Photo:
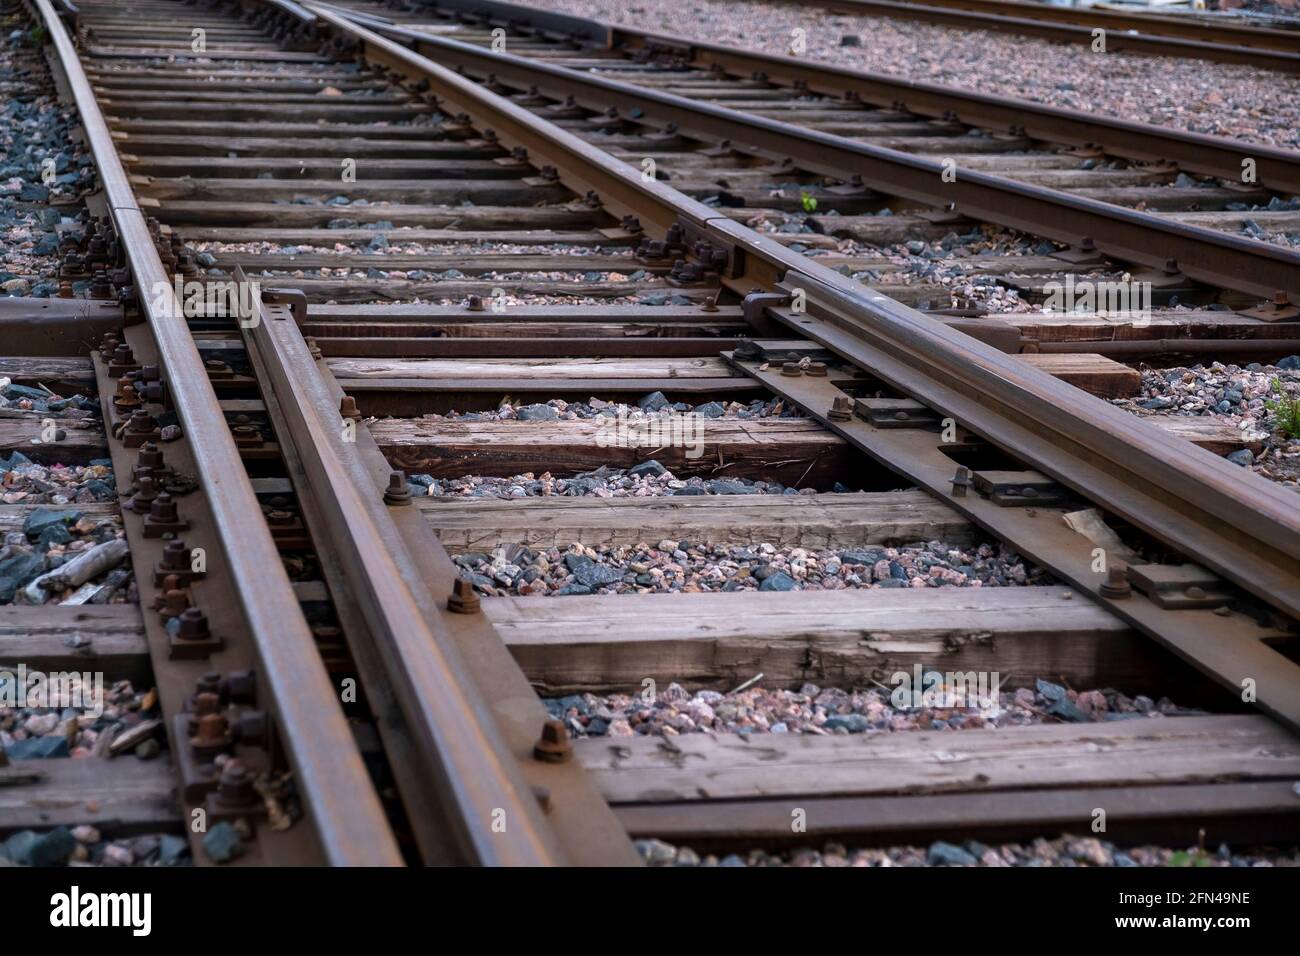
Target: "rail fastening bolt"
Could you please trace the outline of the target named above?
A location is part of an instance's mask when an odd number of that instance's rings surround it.
[[[354,397],[350,395],[345,395],[341,398],[339,412],[341,417],[355,421],[359,421],[362,417]]]
[[[481,601],[474,589],[472,583],[462,578],[457,578],[453,584],[452,593],[448,600],[448,610],[456,613],[467,614],[478,613],[481,609]]]
[[[840,395],[834,398],[833,404],[827,414],[828,418],[835,421],[848,421],[852,419],[852,412],[851,403],[849,397]]]
[[[183,611],[178,618],[179,624],[177,632],[177,637],[184,640],[206,640],[210,638],[210,630],[208,621],[205,614],[199,608],[191,607]]]
[[[388,485],[383,494],[384,503],[391,506],[409,505],[411,501],[411,495],[407,484],[405,471],[395,471],[390,473]]]
[[[1099,586],[1099,592],[1102,596],[1112,599],[1123,599],[1131,596],[1132,589],[1127,577],[1127,566],[1119,561],[1110,565],[1107,574],[1107,580]]]
[[[563,763],[572,759],[573,751],[567,728],[563,721],[556,719],[547,719],[544,724],[541,735],[534,747],[534,756],[539,760],[552,763]]]

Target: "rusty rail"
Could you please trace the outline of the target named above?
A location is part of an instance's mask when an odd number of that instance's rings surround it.
[[[361,460],[356,439],[346,437],[338,411],[338,400],[330,393],[287,305],[257,305],[257,320],[245,331],[254,341],[280,409],[305,474],[307,492],[321,512],[334,558],[343,565],[353,601],[364,617],[402,713],[438,792],[435,801],[448,825],[442,839],[457,846],[461,864],[529,866],[563,863],[564,853],[525,782],[442,619],[449,611],[425,588],[414,556],[409,553],[390,514],[389,496],[376,487]],[[404,493],[406,476],[396,479]],[[395,505],[410,504],[408,495]]]
[[[363,762],[241,462],[240,456],[149,230],[72,41],[49,0],[34,0],[53,42],[75,99],[87,142],[93,154],[108,207],[165,370],[167,383],[189,445],[250,635],[255,642],[262,684],[268,689],[278,729],[315,830],[329,862],[336,865],[399,865],[403,861]]]
[[[681,36],[539,10],[500,0],[426,0],[425,6],[452,14],[467,14],[546,35],[568,37],[601,49],[668,53],[704,70],[716,65],[740,77],[762,72],[771,82],[806,86],[808,91],[942,119],[955,120],[983,129],[1010,131],[1055,144],[1100,148],[1108,154],[1143,162],[1170,161],[1186,172],[1217,177],[1232,182],[1242,182],[1243,163],[1249,159],[1255,167],[1255,183],[1287,193],[1300,195],[1300,152],[1051,106],[1041,103],[836,66],[803,58],[758,52]],[[392,22],[323,2],[319,4],[377,29]]]
[[[946,182],[941,162],[740,112],[522,57],[392,25],[383,27],[381,33],[413,48],[436,53],[437,59],[524,89],[534,86],[561,99],[568,97],[592,110],[641,110],[640,122],[661,126],[673,123],[681,133],[708,141],[728,139],[738,148],[777,160],[789,158],[801,169],[845,179],[857,174],[867,186],[878,185],[886,193],[1073,245],[1092,239],[1101,252],[1116,259],[1163,270],[1171,264],[1188,277],[1265,298],[1283,290],[1293,301],[1300,301],[1300,254],[1283,248],[1203,228],[1165,220],[1146,213],[958,167],[954,181]],[[328,8],[306,4],[324,15]]]
[[[478,127],[494,129],[505,145],[520,145],[556,163],[560,179],[576,191],[594,190],[610,212],[630,212],[660,230],[679,223],[689,241],[702,239],[729,252],[722,282],[742,294],[780,282],[806,290],[811,314],[796,316],[773,306],[771,314],[892,385],[955,418],[961,424],[1231,580],[1287,614],[1300,614],[1300,519],[1290,493],[1111,406],[786,249],[660,183],[642,181],[637,171],[417,52],[309,1],[305,4],[335,30],[360,43],[365,58],[416,81],[428,79],[432,91],[466,112]],[[1250,619],[1234,614],[1231,627],[1211,612],[1163,612],[1138,594],[1126,601],[1108,601],[1111,610],[1229,684],[1239,671],[1233,661],[1248,639]],[[1269,685],[1260,695],[1261,706],[1300,727],[1300,682],[1294,679],[1297,666],[1255,640],[1248,656],[1253,663],[1268,659],[1272,670],[1254,677]],[[1097,598],[1100,585],[1047,550],[1040,559]],[[473,62],[463,43],[449,49],[444,41],[431,45],[446,63]],[[929,486],[909,461],[885,459],[885,463]],[[969,514],[972,509],[959,498],[953,504]],[[398,32],[409,43],[427,41]]]

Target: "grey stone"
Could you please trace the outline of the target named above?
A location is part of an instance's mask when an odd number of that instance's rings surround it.
[[[1227,455],[1226,459],[1233,463],[1244,467],[1248,467],[1254,463],[1254,454],[1250,449],[1244,448],[1233,452]]]
[[[46,527],[40,534],[38,545],[40,550],[47,551],[56,544],[66,544],[72,540],[72,535],[64,524],[55,524]]]
[[[656,477],[664,474],[667,470],[663,465],[656,460],[651,459],[636,465],[629,469],[627,474],[638,477],[647,476]]]
[[[663,393],[659,391],[655,391],[641,398],[638,403],[639,407],[648,412],[655,412],[667,407],[671,404]]]
[[[20,587],[27,583],[45,570],[45,561],[42,555],[28,552],[22,552],[0,560],[0,577],[14,579]]]
[[[0,854],[13,863],[20,865],[31,866],[32,849],[41,837],[35,831],[23,830],[12,835],[0,845]]]
[[[19,741],[15,741],[5,750],[8,757],[13,760],[59,758],[70,756],[67,739],[61,736],[43,736],[41,737],[32,737]]]
[[[868,718],[860,714],[849,714],[847,715],[836,715],[829,717],[823,725],[825,729],[830,730],[843,729],[851,733],[859,733],[864,732],[871,726]]]
[[[789,591],[794,589],[796,584],[795,580],[783,571],[778,571],[764,578],[761,583],[759,589],[761,591]]]
[[[243,842],[235,828],[229,822],[223,821],[216,824],[201,841],[205,851],[212,860],[217,863],[226,863],[244,854]]]
[[[1066,689],[1059,685],[1040,679],[1036,680],[1037,692],[1050,701],[1057,701],[1066,697]]]
[[[883,550],[848,549],[841,553],[841,563],[870,566],[885,557]]]
[[[936,841],[927,849],[927,862],[933,866],[969,866],[976,865],[978,861],[972,854],[958,846],[941,841]]]
[[[1064,695],[1059,699],[1055,700],[1046,712],[1068,722],[1077,723],[1089,722],[1087,716]]]
[[[517,412],[518,419],[524,421],[554,421],[559,419],[559,413],[554,407],[546,404],[535,404],[520,408]]]
[[[615,583],[622,579],[622,572],[616,569],[601,565],[583,555],[566,555],[565,562],[568,569],[574,575],[576,582],[589,588],[594,588]]]
[[[189,847],[187,841],[174,835],[164,834],[161,838],[159,853],[159,862],[165,866],[175,866],[189,855]]]
[[[711,479],[705,485],[711,493],[719,495],[748,495],[758,493],[754,487],[738,479]]]
[[[38,506],[24,521],[23,530],[28,537],[38,537],[47,527],[54,526],[64,527],[68,524],[74,523],[82,518],[82,513],[75,510],[56,510]]]
[[[156,739],[147,739],[135,747],[134,752],[135,756],[140,759],[146,761],[157,758],[161,752],[161,746]]]

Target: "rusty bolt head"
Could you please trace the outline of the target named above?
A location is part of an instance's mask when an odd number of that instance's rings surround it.
[[[219,802],[226,806],[236,807],[254,805],[259,800],[251,776],[243,765],[237,760],[230,760],[222,768],[217,790]]]
[[[179,625],[177,632],[177,637],[184,640],[207,640],[211,637],[209,623],[205,615],[199,608],[191,607],[183,611],[178,617]]]
[[[127,423],[127,431],[136,434],[144,434],[151,433],[156,429],[156,424],[152,416],[140,409],[136,409],[131,415]]]
[[[391,506],[409,505],[411,501],[411,495],[407,484],[405,471],[395,471],[390,473],[388,485],[383,494],[384,503]]]
[[[165,544],[160,565],[164,570],[181,571],[187,572],[191,570],[191,551],[182,539],[173,539]]]
[[[166,468],[163,454],[155,442],[146,442],[140,447],[137,459],[136,468],[145,472],[159,472]]]
[[[187,593],[179,589],[166,590],[163,596],[163,605],[159,612],[161,617],[168,619],[180,616],[189,606]]]
[[[250,424],[238,424],[231,427],[232,435],[237,446],[253,446],[262,444],[263,438],[257,427]]]
[[[229,699],[234,703],[238,704],[251,705],[255,703],[256,693],[256,676],[254,670],[231,671],[224,682]]]
[[[781,375],[788,377],[797,377],[802,375],[803,371],[800,365],[797,361],[791,361],[782,363],[781,371]]]
[[[210,762],[231,744],[228,723],[225,717],[219,713],[207,713],[190,722],[195,730],[189,742],[196,758],[202,762]]]
[[[114,403],[117,407],[122,408],[139,405],[140,401],[133,381],[128,375],[117,378]]]
[[[1112,562],[1108,569],[1107,579],[1099,588],[1099,592],[1102,596],[1113,599],[1123,599],[1131,596],[1132,588],[1127,576],[1127,566],[1121,562]]]
[[[534,756],[540,761],[555,763],[563,763],[572,759],[572,746],[567,728],[563,721],[556,719],[547,719],[544,724],[541,735],[534,747]]]
[[[481,602],[471,583],[463,578],[457,578],[453,584],[452,593],[448,600],[448,609],[456,613],[468,614],[477,613],[481,608]]]
[[[219,672],[215,671],[208,671],[203,674],[196,683],[196,693],[209,693],[218,694],[221,684],[221,676]]]
[[[852,417],[852,412],[851,403],[849,397],[843,395],[835,397],[832,406],[828,412],[828,418],[835,421],[849,421]]]
[[[359,421],[362,417],[354,397],[349,395],[344,395],[340,401],[339,413],[342,418]]]
[[[157,521],[172,524],[177,523],[179,517],[177,505],[173,497],[165,491],[157,495],[152,502],[149,509],[149,515]],[[142,478],[141,481],[153,479]]]
[[[137,482],[137,489],[130,502],[130,509],[138,514],[145,514],[149,512],[153,503],[158,497],[155,487],[155,482],[153,478],[148,476],[141,476]]]

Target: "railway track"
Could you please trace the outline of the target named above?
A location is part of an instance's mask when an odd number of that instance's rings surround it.
[[[877,16],[963,28],[995,31],[1039,38],[1068,45],[1083,45],[1098,52],[1098,37],[1105,37],[1100,51],[1186,58],[1245,65],[1294,73],[1300,60],[1300,32],[1292,19],[1269,24],[1222,16],[1159,13],[1102,6],[1068,7],[1018,0],[925,0],[921,3],[896,0],[834,0],[819,5],[836,14]]]
[[[789,842],[792,807],[806,812],[807,838],[883,842],[1084,830],[1103,806],[1116,839],[1257,841],[1294,838],[1300,680],[1293,654],[1300,573],[1294,494],[1222,460],[1242,436],[1136,418],[1104,402],[1136,374],[1101,353],[1128,344],[1149,360],[1198,354],[1269,359],[1293,352],[1296,252],[1234,233],[1234,201],[1284,204],[1295,183],[1291,156],[1147,129],[1148,140],[1072,156],[1059,147],[1106,136],[1051,111],[1051,134],[972,135],[1013,105],[967,95],[966,120],[925,115],[958,109],[933,89],[882,112],[871,78],[648,35],[612,34],[601,24],[476,3],[468,21],[288,0],[230,5],[31,1],[66,93],[77,106],[102,189],[67,242],[63,276],[106,301],[94,321],[57,299],[52,330],[23,315],[13,379],[92,378],[103,420],[70,422],[50,455],[112,458],[139,604],[4,607],[15,654],[71,668],[56,646],[93,623],[122,659],[153,674],[168,760],[103,770],[148,808],[120,810],[127,828],[185,821],[197,862],[624,864],[637,859],[628,836],[706,847]],[[750,683],[864,685],[914,667],[1012,673],[1012,685],[1120,686],[1204,702],[1218,714],[1108,724],[1104,747],[1086,722],[987,730],[938,731],[862,736],[688,734],[569,738],[590,723],[572,696],[678,683],[723,690]],[[610,573],[605,548],[687,562],[714,544],[851,551],[933,540],[1001,540],[1044,569],[1041,587],[791,590],[775,586],[626,597],[599,594],[617,583],[653,591],[651,570]],[[1158,299],[1148,315],[1048,318],[926,280],[879,281],[894,265],[878,249],[912,241],[1033,302],[1053,280],[1149,282]],[[799,415],[684,417],[700,434],[629,440],[547,402],[630,401],[648,393],[692,411],[738,399],[798,409]],[[40,778],[10,806],[5,828],[80,822],[86,773],[16,761],[3,772]],[[616,498],[525,491],[605,467],[653,477],[665,468],[698,493]],[[515,480],[505,497],[422,494],[468,475]],[[1048,248],[1030,254],[1018,239],[959,257],[962,234],[1015,228]],[[1244,157],[1258,164],[1252,189],[1165,185],[1174,176],[1231,177]],[[569,571],[564,598],[520,596],[549,580],[538,559],[553,551]],[[715,484],[760,481],[818,493],[723,495]],[[1182,164],[1136,165],[1157,142]],[[91,367],[68,346],[95,338]],[[191,295],[229,291],[232,309]]]

